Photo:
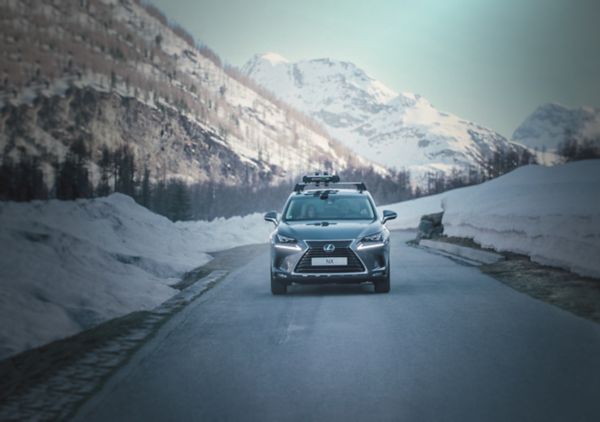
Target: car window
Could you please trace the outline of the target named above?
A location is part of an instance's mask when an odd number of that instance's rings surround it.
[[[321,220],[373,220],[375,217],[375,212],[367,196],[341,196],[330,195],[323,199],[319,196],[310,195],[294,196],[288,204],[284,217],[284,221]]]

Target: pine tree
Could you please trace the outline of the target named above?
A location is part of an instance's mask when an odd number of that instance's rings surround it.
[[[167,188],[169,200],[169,213],[168,217],[173,221],[177,221],[188,220],[190,217],[190,211],[191,207],[190,200],[190,194],[188,190],[188,186],[182,180],[171,180],[169,183]]]
[[[111,166],[113,159],[109,150],[105,144],[102,149],[100,161],[98,163],[100,170],[100,180],[96,189],[96,196],[106,196],[110,194],[111,190],[109,181],[110,177],[111,170]]]
[[[144,170],[143,177],[141,185],[140,203],[147,208],[149,208],[151,204],[151,194],[150,175],[150,171],[146,165],[144,165]]]
[[[78,140],[71,145],[63,163],[59,164],[56,170],[55,185],[56,198],[66,200],[72,200],[80,198],[87,198],[92,196],[93,190],[89,178],[89,174],[87,166],[89,154],[82,139]]]
[[[11,195],[13,191],[12,184],[14,177],[14,168],[13,161],[8,154],[4,154],[2,158],[2,162],[0,165],[0,200],[7,200],[11,199]]]
[[[115,191],[133,197],[135,196],[135,173],[134,154],[126,144],[116,152],[114,160],[115,186]]]

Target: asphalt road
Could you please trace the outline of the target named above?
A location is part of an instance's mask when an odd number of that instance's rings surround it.
[[[409,234],[395,231],[392,244],[393,261],[392,292],[387,295],[373,294],[371,286],[294,286],[288,296],[274,297],[269,292],[267,253],[253,259],[169,321],[154,338],[83,407],[76,418],[87,421],[218,420],[302,421],[317,420],[497,421],[600,421],[600,326],[515,291],[481,273],[478,269],[403,244]]]

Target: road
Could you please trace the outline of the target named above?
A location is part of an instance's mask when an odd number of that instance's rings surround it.
[[[215,420],[303,421],[362,420],[453,421],[550,421],[600,420],[600,326],[517,292],[470,267],[404,244],[410,234],[394,231],[392,241],[392,292],[387,295],[374,294],[370,286],[295,286],[287,296],[275,297],[269,293],[267,254],[262,254],[234,272],[172,319],[80,410],[76,419],[88,421]]]

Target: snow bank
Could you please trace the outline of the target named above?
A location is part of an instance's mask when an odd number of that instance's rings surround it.
[[[378,207],[380,211],[385,210],[395,211],[398,215],[396,219],[389,221],[386,225],[390,230],[401,229],[416,229],[418,226],[422,215],[439,212],[442,212],[441,203],[444,194],[438,194],[421,198],[382,206]]]
[[[51,201],[24,203],[0,202],[0,322],[0,360],[20,351],[71,335],[104,321],[137,310],[149,309],[172,296],[177,291],[170,287],[183,273],[209,261],[211,257],[205,253],[240,245],[267,241],[270,227],[259,214],[211,222],[175,223],[138,205],[129,197],[115,193],[107,198],[73,201]]]
[[[444,216],[443,221],[445,233],[451,236],[470,237],[483,246],[500,251],[509,251],[529,255],[534,262],[561,267],[583,275],[600,277],[600,185],[600,160],[589,160],[552,167],[532,166],[523,167],[492,181],[456,192],[449,192],[443,199]]]
[[[443,222],[445,235],[472,238],[481,245],[499,251],[508,251],[529,255],[534,262],[560,267],[584,275],[600,277],[600,189],[600,160],[588,160],[551,167],[535,166],[522,167],[508,174],[480,185],[463,188],[432,196],[380,207],[396,211],[399,218],[387,224],[390,229],[417,228],[421,215],[444,210]]]
[[[210,252],[232,248],[237,246],[267,242],[274,226],[264,220],[264,213],[255,213],[242,217],[218,218],[210,222],[204,221],[179,222],[175,223],[181,232],[201,243],[205,249],[204,250]]]

